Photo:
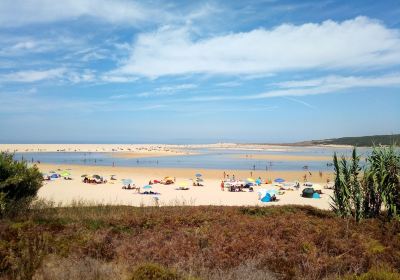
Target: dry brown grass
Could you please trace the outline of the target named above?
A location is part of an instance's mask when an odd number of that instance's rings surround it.
[[[83,279],[84,274],[89,279],[128,279],[138,265],[146,263],[154,263],[176,271],[184,278],[214,279],[332,279],[354,273],[361,274],[381,264],[393,269],[400,267],[400,223],[395,221],[386,223],[377,219],[365,220],[359,224],[333,216],[331,212],[300,206],[262,207],[143,207],[89,206],[76,205],[69,208],[54,208],[38,207],[28,215],[17,219],[0,221],[0,275],[6,279],[28,279],[33,276],[37,279]],[[31,254],[33,249],[41,254]]]

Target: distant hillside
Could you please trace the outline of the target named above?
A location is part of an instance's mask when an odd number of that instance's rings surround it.
[[[296,143],[296,145],[343,145],[362,146],[385,145],[389,145],[395,143],[396,145],[400,145],[400,134],[395,134],[391,135],[375,135],[371,136],[353,137],[346,137],[330,139],[318,140],[314,140]]]

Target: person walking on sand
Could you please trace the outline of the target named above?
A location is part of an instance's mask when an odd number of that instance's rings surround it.
[[[224,180],[226,177],[226,172],[224,170],[223,175]]]
[[[224,182],[222,179],[221,183],[220,187],[221,185],[221,191],[224,191]]]

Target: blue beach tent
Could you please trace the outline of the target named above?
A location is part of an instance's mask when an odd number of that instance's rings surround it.
[[[316,192],[314,193],[313,194],[312,198],[317,199],[321,198],[320,197],[320,194]]]
[[[268,192],[261,200],[261,202],[271,202],[271,196]]]

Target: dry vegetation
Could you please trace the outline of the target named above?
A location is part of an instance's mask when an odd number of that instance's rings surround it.
[[[287,206],[279,207],[168,207],[127,207],[105,206],[85,207],[76,205],[69,208],[39,207],[18,218],[0,220],[0,279],[231,279],[338,279],[346,276],[350,279],[397,279],[399,275],[392,269],[400,267],[400,225],[399,221],[385,222],[375,218],[359,223],[335,217],[331,212],[318,210],[310,207]],[[394,278],[368,278],[367,271]]]

